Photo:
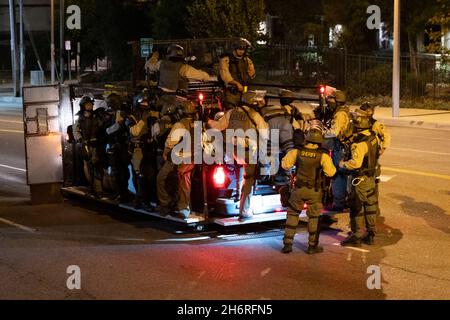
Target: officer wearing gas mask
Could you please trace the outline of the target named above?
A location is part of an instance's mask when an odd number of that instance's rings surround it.
[[[333,163],[337,169],[340,161],[349,156],[349,148],[345,147],[348,145],[348,139],[351,137],[353,128],[352,127],[349,108],[346,105],[346,96],[342,91],[336,90],[327,99],[327,107],[332,114],[331,127],[325,134],[325,138],[328,138],[327,145],[328,149],[332,150],[332,155]],[[346,206],[347,188],[347,182],[348,172],[340,168],[332,180],[333,200],[333,206],[330,211],[338,212],[342,212]]]
[[[251,79],[254,79],[256,75],[255,69],[252,61],[248,56],[248,52],[251,48],[251,45],[249,41],[243,38],[240,38],[233,43],[233,51],[222,56],[219,62],[219,82],[223,83],[224,91],[224,99],[225,107],[228,108],[238,105],[245,86],[247,86]]]
[[[167,48],[167,55],[165,59],[159,60],[153,64],[149,64],[147,68],[151,72],[159,72],[158,88],[164,93],[174,94],[178,92],[180,94],[187,93],[189,80],[207,81],[211,79],[209,74],[201,70],[195,68],[186,63],[185,58],[184,49],[181,45],[173,44]]]
[[[217,121],[213,120],[208,120],[208,125],[212,128],[222,131],[226,130],[231,132],[252,130],[257,134],[253,137],[238,137],[225,135],[225,141],[229,144],[235,145],[233,155],[226,154],[230,161],[234,158],[237,179],[236,194],[239,199],[239,217],[242,221],[253,218],[253,213],[250,206],[251,197],[253,192],[253,186],[256,178],[258,157],[258,142],[267,143],[269,136],[269,126],[258,112],[261,105],[265,104],[264,98],[259,96],[255,91],[249,91],[242,94],[242,98],[239,104],[226,112],[224,116]],[[243,155],[238,154],[240,149],[245,151]],[[227,153],[230,151],[227,145]]]
[[[74,129],[73,131],[75,140],[81,144],[82,148],[82,156],[84,164],[84,172],[86,177],[90,184],[90,191],[93,196],[100,198],[103,196],[102,180],[103,180],[103,166],[105,158],[105,129],[102,114],[103,108],[99,108],[94,111],[94,99],[88,95],[84,95],[79,102],[80,110],[77,114],[78,118],[74,125]]]
[[[113,178],[114,190],[117,196],[116,199],[121,203],[128,202],[130,199],[130,195],[128,189],[128,181],[130,176],[128,167],[131,159],[128,149],[129,131],[125,123],[129,111],[127,107],[123,102],[121,97],[115,93],[111,93],[106,97],[105,101],[108,108],[106,114],[109,116],[105,119],[109,119],[106,130],[108,147],[107,152],[108,163],[111,167],[111,174]]]
[[[292,122],[296,121],[293,114],[298,110],[290,105],[295,99],[294,92],[287,90],[282,90],[280,93],[280,105],[272,105],[262,104],[259,110],[265,121],[268,123],[270,130],[277,130],[278,134],[278,150],[272,149],[271,156],[274,161],[272,162],[277,171],[271,170],[270,174],[272,175],[275,183],[284,184],[289,182],[289,173],[281,168],[280,163],[281,158],[294,148],[294,143],[293,136],[294,132]],[[275,142],[271,136],[271,146],[273,146]]]
[[[186,100],[181,103],[182,107],[182,118],[173,125],[167,138],[163,154],[164,164],[158,174],[157,180],[159,205],[157,209],[162,214],[171,214],[180,219],[187,219],[191,212],[190,202],[191,182],[191,176],[195,166],[194,161],[196,147],[194,143],[194,127],[197,117],[196,106],[192,101]],[[178,180],[177,197],[170,191],[170,187],[176,185],[172,175],[175,170],[177,172]],[[180,143],[185,143],[190,145],[185,145],[177,151],[173,149]]]
[[[130,139],[130,144],[131,162],[133,170],[133,180],[136,191],[136,196],[133,204],[137,208],[141,207],[148,208],[152,208],[152,202],[156,201],[155,195],[156,193],[156,155],[155,142],[152,137],[151,129],[154,123],[159,118],[159,113],[150,109],[150,98],[147,92],[143,92],[136,97],[134,108],[131,115],[127,119],[127,126],[129,127]]]
[[[360,110],[366,112],[369,119],[371,125],[371,129],[376,135],[379,141],[379,156],[383,155],[386,149],[390,148],[391,140],[391,135],[389,130],[384,124],[377,120],[373,116],[375,111],[375,107],[367,102],[360,107]],[[378,164],[377,169],[375,183],[376,181],[375,189],[377,200],[379,195],[379,184],[380,180],[379,178],[381,174],[381,166]],[[377,217],[381,216],[379,205],[377,211]]]
[[[362,241],[372,246],[376,231],[376,216],[378,205],[378,201],[375,190],[375,175],[377,170],[379,153],[379,142],[375,133],[371,131],[371,124],[368,116],[362,111],[358,111],[353,121],[356,131],[351,148],[351,157],[348,161],[340,160],[339,167],[351,171],[352,187],[350,198],[350,214],[352,234],[342,241],[340,245],[347,246],[360,246]]]
[[[295,188],[291,192],[288,203],[286,226],[285,230],[283,253],[290,253],[299,220],[299,215],[303,208],[305,203],[307,204],[308,226],[309,237],[307,253],[312,254],[319,253],[323,251],[322,247],[318,246],[319,240],[319,219],[322,207],[322,185],[321,181],[322,177],[322,172],[327,176],[331,177],[335,174],[336,169],[326,150],[321,148],[323,141],[322,131],[315,129],[310,129],[306,136],[306,144],[298,149],[291,150],[282,160],[282,167],[287,170],[296,165],[296,181]]]

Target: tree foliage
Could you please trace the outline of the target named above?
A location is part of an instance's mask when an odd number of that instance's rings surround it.
[[[265,11],[264,0],[256,0],[252,1],[240,0],[195,0],[188,8],[189,16],[187,22],[187,27],[192,36],[200,38],[205,37],[245,37],[254,42],[258,38],[258,34],[260,23],[265,20],[264,9]]]
[[[282,26],[283,31],[282,39],[276,38],[272,40],[278,40],[293,41],[305,45],[310,34],[314,35],[320,45],[326,45],[328,34],[325,19],[324,21],[323,7],[321,1],[299,0],[286,0],[282,1],[276,0],[266,0],[266,11],[271,15],[278,17],[278,21]]]
[[[326,22],[332,27],[338,24],[343,25],[343,31],[340,38],[340,45],[345,48],[350,52],[363,53],[378,49],[376,40],[377,32],[376,30],[369,30],[366,25],[368,15],[366,12],[367,8],[375,2],[374,0],[342,0],[338,1],[332,0],[322,0]]]
[[[427,31],[430,41],[426,48],[428,52],[432,53],[436,53],[446,55],[450,54],[450,48],[449,48],[442,44],[441,38],[444,36],[444,31],[450,32],[450,0],[437,0],[437,2],[439,9],[428,21],[430,26]],[[433,26],[440,26],[437,28],[433,28]]]
[[[153,38],[158,39],[180,39],[189,38],[190,36],[186,26],[186,22],[188,15],[187,7],[192,3],[192,0],[161,0],[151,7],[151,14],[153,18]]]
[[[117,79],[127,79],[131,70],[131,47],[127,42],[137,40],[141,37],[146,37],[151,34],[151,21],[149,12],[134,4],[130,1],[110,0],[68,0],[66,5],[75,4],[80,5],[81,11],[81,30],[67,32],[66,37],[68,39],[81,42],[81,67],[83,68],[91,65],[95,62],[97,58],[103,58],[106,56],[112,61],[112,76]]]

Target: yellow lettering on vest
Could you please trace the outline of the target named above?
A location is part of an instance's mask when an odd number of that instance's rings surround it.
[[[316,153],[302,150],[300,155],[304,157],[312,158],[316,158],[317,153],[316,155]]]

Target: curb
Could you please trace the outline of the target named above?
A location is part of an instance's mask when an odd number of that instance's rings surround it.
[[[401,127],[407,127],[421,129],[430,129],[445,130],[449,130],[450,132],[450,123],[442,123],[422,121],[413,120],[409,120],[405,119],[406,120],[387,118],[381,118],[381,117],[376,119],[388,126]]]

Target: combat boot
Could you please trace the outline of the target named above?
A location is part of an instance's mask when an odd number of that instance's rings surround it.
[[[352,234],[349,236],[341,242],[341,246],[349,246],[360,247],[361,245],[361,238],[356,237],[354,234]]]
[[[373,231],[369,231],[362,239],[363,242],[368,245],[374,245],[374,237],[375,235]]]
[[[322,253],[323,251],[323,247],[317,245],[313,246],[309,245],[307,250],[306,251],[307,254],[311,254]]]
[[[290,244],[285,244],[281,251],[282,253],[287,254],[291,252],[292,252],[292,245]]]

